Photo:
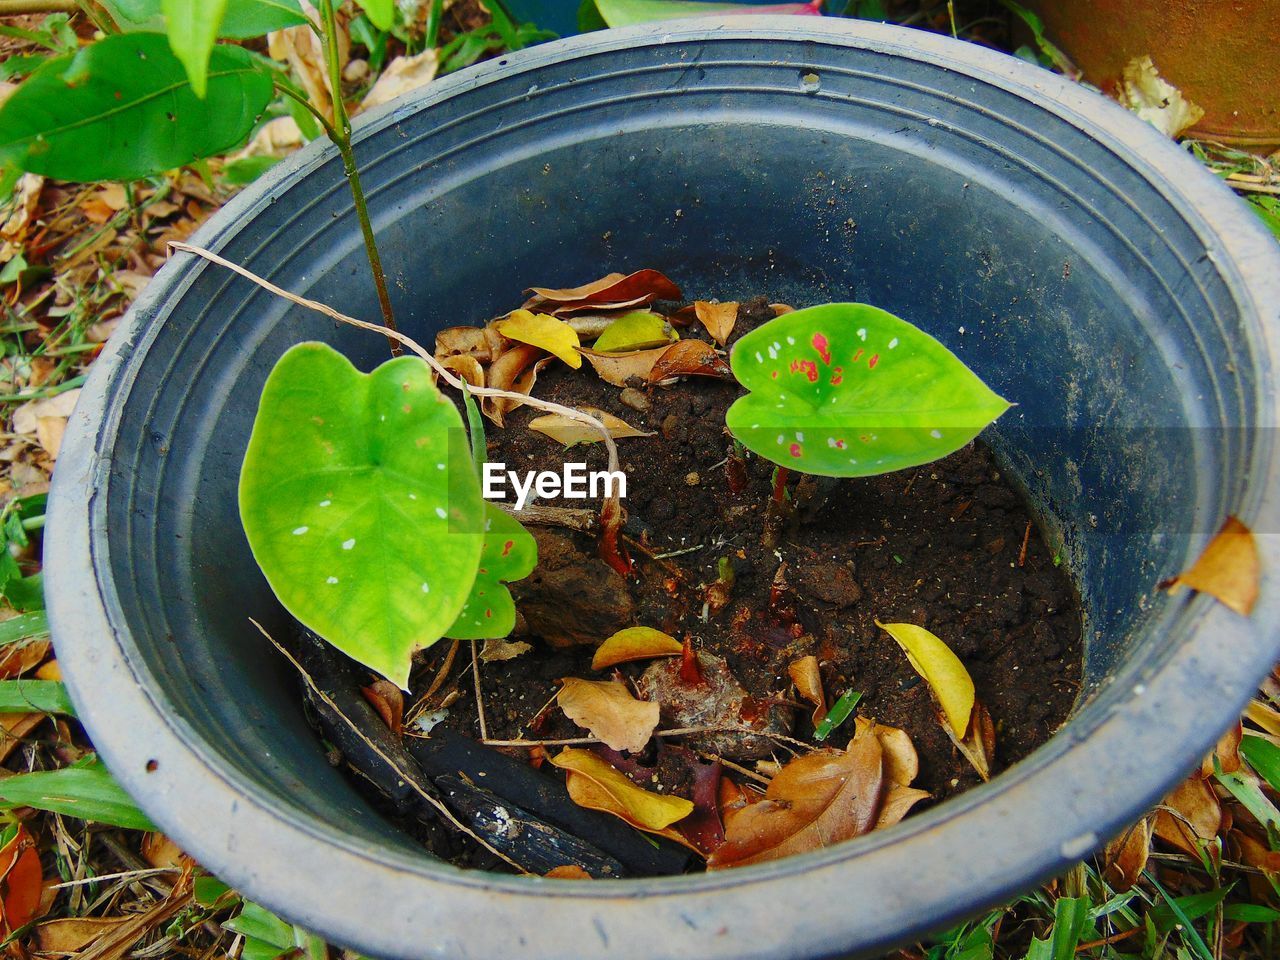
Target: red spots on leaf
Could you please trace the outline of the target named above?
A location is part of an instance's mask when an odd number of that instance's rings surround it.
[[[802,446],[798,443],[792,443],[789,448],[789,452],[793,458],[800,458],[803,454]]]
[[[505,542],[501,552],[501,556],[504,557],[508,556],[514,545],[514,541],[510,540],[505,541]]]
[[[859,437],[860,441],[867,444],[870,440],[870,436],[864,434]]]
[[[794,359],[791,363],[790,368],[790,373],[803,373],[812,384],[818,382],[818,370],[815,361]]]
[[[487,568],[480,567],[478,571],[479,574],[487,574],[488,572]]]
[[[836,438],[834,441],[834,448],[841,450],[845,450],[847,445],[845,440],[841,438]]]
[[[777,370],[773,370],[772,372],[771,370],[771,377],[776,380],[777,379],[779,374]]]
[[[486,608],[485,615],[486,618],[491,619],[493,615],[493,612],[491,608]]]
[[[830,381],[830,385],[837,386],[843,382],[843,368],[838,366],[833,369]]]
[[[879,361],[879,355],[875,353],[868,362],[869,369],[874,369]]]
[[[830,365],[831,361],[831,356],[829,346],[829,342],[825,335],[819,332],[815,332],[812,337],[812,345],[819,354],[825,365]]]
[[[859,348],[850,360],[855,363],[860,360],[864,353],[865,352],[863,348]]]

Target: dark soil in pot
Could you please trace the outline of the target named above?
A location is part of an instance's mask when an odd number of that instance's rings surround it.
[[[539,500],[537,507],[561,508],[557,522],[529,525],[539,544],[539,565],[530,577],[510,585],[519,613],[513,641],[526,641],[531,649],[511,659],[482,662],[480,674],[490,740],[530,740],[539,746],[499,748],[538,766],[563,743],[585,735],[553,703],[561,678],[625,678],[643,699],[654,699],[655,672],[670,678],[679,660],[640,661],[599,672],[590,667],[595,646],[616,631],[639,623],[691,641],[703,669],[738,681],[748,694],[743,713],[767,718],[778,740],[733,733],[709,733],[666,740],[745,767],[789,759],[796,752],[787,737],[813,743],[812,709],[797,698],[787,667],[801,657],[816,655],[829,701],[850,689],[861,693],[857,714],[907,731],[920,757],[919,787],[936,803],[981,781],[942,728],[932,694],[893,639],[874,622],[913,622],[942,637],[965,663],[996,726],[995,773],[1026,756],[1065,722],[1081,685],[1081,607],[1067,573],[989,451],[979,443],[923,467],[865,479],[792,478],[793,511],[774,547],[763,544],[774,466],[735,447],[724,425],[725,410],[742,391],[734,380],[691,376],[665,386],[620,388],[603,381],[587,366],[575,371],[555,360],[537,378],[535,396],[569,406],[601,409],[652,435],[618,440],[627,483],[625,541],[636,567],[627,581],[598,557],[595,534],[574,528],[593,519],[595,503],[579,500]],[[468,645],[452,652],[446,639],[422,653],[405,700],[406,735],[421,735],[421,717],[470,737],[480,736]],[[583,461],[589,471],[608,468],[603,444],[591,443],[568,448],[527,427],[540,411],[525,407],[507,413],[503,429],[488,425],[488,459],[511,470],[558,471],[566,461]],[[673,763],[651,743],[643,754],[628,758],[605,754],[649,789],[689,795],[688,764]],[[422,835],[412,821],[400,821],[443,857],[461,865],[502,866],[472,842]],[[765,297],[744,303],[729,343],[775,315]],[[707,603],[726,560],[734,580],[722,607]],[[697,725],[665,708],[660,729]],[[842,746],[853,733],[851,719],[825,745]],[[680,330],[682,338],[710,339],[699,323]]]

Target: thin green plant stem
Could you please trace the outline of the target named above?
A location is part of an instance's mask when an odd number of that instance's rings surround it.
[[[425,34],[425,49],[433,49],[438,45],[440,28],[443,12],[443,0],[433,0],[428,15]]]
[[[392,331],[397,330],[383,266],[372,226],[351,140],[351,124],[342,99],[341,74],[338,52],[336,17],[332,0],[321,0],[320,7],[323,31],[323,42],[328,68],[335,121],[328,133],[340,152],[362,234],[385,326]],[[388,342],[393,357],[401,355],[400,343],[389,337]]]

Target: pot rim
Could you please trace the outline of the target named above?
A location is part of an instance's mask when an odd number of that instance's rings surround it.
[[[1232,722],[1276,658],[1280,598],[1274,584],[1280,537],[1259,533],[1265,583],[1250,621],[1199,595],[1173,602],[1145,629],[1170,635],[1169,651],[1160,664],[1128,664],[1057,736],[997,779],[887,830],[824,851],[748,868],[696,876],[618,881],[547,881],[459,870],[403,851],[369,851],[319,818],[271,808],[247,778],[222,766],[204,738],[165,711],[157,682],[122,648],[122,616],[106,564],[107,535],[100,507],[111,463],[94,452],[118,431],[117,377],[140,362],[153,335],[152,318],[209,264],[175,257],[145,290],[93,370],[69,424],[54,482],[45,552],[49,615],[72,697],[113,773],[152,818],[211,870],[252,898],[329,938],[383,956],[651,957],[657,931],[663,956],[702,959],[830,955],[883,949],[973,913],[1064,869],[1096,849],[1188,772],[1186,762],[1168,755],[1169,742],[1204,753]],[[1237,514],[1256,531],[1280,530],[1280,450],[1273,441],[1278,409],[1274,379],[1280,311],[1280,253],[1261,223],[1177,145],[1112,102],[1038,67],[952,38],[876,23],[820,18],[738,16],[659,23],[574,37],[509,55],[441,79],[357,122],[357,142],[440,100],[549,63],[636,46],[718,39],[774,39],[867,49],[936,64],[1030,100],[1102,141],[1156,187],[1198,232],[1241,301],[1260,363],[1258,463]],[[227,204],[191,241],[216,251],[272,199],[277,189],[333,158],[335,149],[317,141],[295,154]],[[340,878],[341,910],[320,877]],[[1188,561],[1203,547],[1204,536],[1189,546]]]

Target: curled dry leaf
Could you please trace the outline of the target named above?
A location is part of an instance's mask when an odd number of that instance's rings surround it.
[[[403,728],[404,704],[402,691],[396,684],[380,677],[370,685],[362,688],[361,691],[366,700],[373,706],[387,726],[394,734],[401,735]]]
[[[23,675],[42,663],[50,652],[51,644],[49,640],[33,640],[24,642],[20,641],[0,650],[0,679],[9,679]]]
[[[533,645],[524,641],[511,641],[504,639],[491,639],[485,639],[479,655],[481,661],[487,663],[508,661],[516,658],[531,650]]]
[[[1215,771],[1215,759],[1224,773],[1234,773],[1240,771],[1241,761],[1239,750],[1243,732],[1242,724],[1238,721],[1225,732],[1215,746],[1214,750],[1202,760],[1200,775],[1202,779],[1212,776]]]
[[[599,442],[602,438],[600,431],[592,425],[558,414],[548,414],[536,418],[528,424],[529,428],[545,435],[568,447],[580,443]],[[584,407],[583,411],[594,416],[603,423],[610,436],[616,439],[636,437],[654,436],[653,432],[649,432],[638,430],[617,417],[594,408]]]
[[[789,305],[781,303],[773,303],[768,306],[773,312],[775,317],[784,315],[785,314],[795,312],[795,308]]]
[[[1280,737],[1280,713],[1276,710],[1258,698],[1254,698],[1246,706],[1243,717],[1273,737]]]
[[[323,47],[318,32],[307,24],[270,32],[267,36],[269,57],[288,63],[307,94],[307,98],[323,115],[332,120],[334,115],[329,78]],[[340,69],[345,66],[349,52],[349,38],[346,30],[340,28],[337,32],[339,42],[337,51]],[[315,22],[319,23],[319,17],[312,4],[306,3],[303,7],[304,13]]]
[[[537,347],[554,355],[576,370],[582,365],[582,358],[578,351],[580,344],[578,334],[567,322],[546,314],[536,314],[528,310],[515,310],[494,326],[506,338]]]
[[[1121,102],[1140,117],[1174,139],[1204,116],[1204,110],[1184,97],[1178,88],[1161,78],[1150,56],[1145,55],[1132,59],[1124,68],[1119,91]]]
[[[556,701],[568,718],[616,751],[638,752],[644,748],[659,723],[660,707],[658,703],[635,699],[625,684],[614,681],[589,681],[576,678],[564,678]]]
[[[544,877],[550,879],[569,879],[574,880],[593,879],[587,871],[577,864],[568,864],[556,867],[544,874]]]
[[[764,799],[764,795],[756,789],[750,786],[743,786],[726,777],[721,777],[718,794],[718,802],[721,818],[726,829],[733,818],[747,807]]]
[[[1198,859],[1201,846],[1218,835],[1222,824],[1222,810],[1214,790],[1208,782],[1193,775],[1175,788],[1164,800],[1163,808],[1156,811],[1153,830],[1156,836]]]
[[[398,56],[385,67],[372,87],[362,100],[360,106],[362,111],[377,107],[430,82],[436,75],[438,68],[437,50],[429,48],[414,56]]]
[[[596,670],[605,669],[622,663],[659,657],[678,656],[683,652],[683,645],[668,634],[650,627],[639,626],[621,629],[608,638],[596,649],[592,662],[592,668]]]
[[[763,801],[743,808],[726,820],[726,840],[708,859],[708,870],[758,863],[820,849],[870,831],[877,823],[884,786],[882,748],[877,737],[856,738],[846,751],[820,750],[791,760],[770,783]]]
[[[546,304],[554,304],[553,313],[588,307],[599,310],[607,305],[617,307],[647,304],[657,299],[676,300],[681,298],[680,289],[661,272],[651,269],[644,269],[628,275],[612,273],[596,281],[578,287],[564,289],[530,288],[529,292],[534,295],[525,306],[530,309]]]
[[[738,316],[739,306],[738,302],[716,303],[697,300],[694,304],[695,315],[715,341],[723,347],[731,334]]]
[[[1256,543],[1250,530],[1235,517],[1228,516],[1222,527],[1192,566],[1169,582],[1170,590],[1183,586],[1197,591],[1210,594],[1232,610],[1246,617],[1250,614],[1258,597],[1261,572],[1259,556]]]
[[[811,655],[796,660],[789,665],[788,672],[800,696],[814,706],[812,721],[815,726],[820,723],[827,711],[827,707],[817,658]]]
[[[541,349],[525,344],[517,344],[501,355],[490,366],[488,375],[489,385],[496,388],[510,391],[527,396],[531,394],[541,370],[554,358],[542,355]],[[485,396],[481,398],[481,410],[499,427],[503,426],[505,416],[520,403],[510,398]]]
[[[943,641],[923,627],[904,623],[884,624],[877,620],[876,624],[891,635],[907,655],[912,667],[927,682],[940,705],[950,730],[956,739],[964,739],[968,730],[975,700],[975,692],[972,679],[963,664]]]
[[[694,804],[689,800],[674,796],[657,794],[640,788],[622,773],[591,751],[567,748],[550,761],[567,772],[566,785],[572,799],[581,806],[614,814],[641,830],[659,834],[693,812]]]
[[[876,822],[872,829],[876,830],[885,829],[899,823],[919,801],[929,798],[930,794],[926,791],[896,783],[892,783],[887,786]]]
[[[1128,891],[1136,882],[1148,863],[1153,827],[1153,818],[1148,815],[1107,844],[1104,850],[1104,875],[1117,893]]]
[[[35,942],[38,950],[42,953],[67,954],[77,953],[102,936],[130,920],[128,916],[94,918],[72,917],[44,921],[34,928]]]
[[[651,349],[621,354],[607,354],[588,349],[580,350],[581,355],[587,359],[600,378],[614,386],[625,387],[632,378],[647,382],[655,364],[670,347],[660,347]]]
[[[944,730],[964,757],[969,761],[984,781],[989,780],[994,763],[995,741],[995,726],[985,705],[975,700],[968,729],[963,739],[956,737],[944,722]]]
[[[443,329],[436,335],[434,356],[442,362],[446,357],[458,354],[470,355],[482,362],[491,362],[499,357],[504,349],[505,339],[493,326],[480,327],[468,326],[459,326]]]
[[[485,372],[478,359],[470,354],[459,354],[457,355],[449,356],[440,361],[442,366],[456,374],[472,386],[483,388],[485,384]]]
[[[679,376],[703,376],[724,379],[732,379],[732,373],[728,363],[705,341],[691,339],[679,341],[667,348],[651,367],[648,377],[651,383]]]
[[[593,346],[594,351],[611,353],[628,352],[668,345],[672,341],[678,340],[679,336],[663,316],[646,310],[630,311],[615,319],[600,335]]]
[[[918,755],[908,733],[902,729],[878,723],[867,718],[859,716],[855,718],[855,739],[872,734],[881,742],[885,776],[888,781],[906,786],[913,782],[919,771]]]
[[[39,915],[43,884],[43,876],[40,858],[35,842],[24,826],[19,825],[13,837],[0,851],[0,935],[8,937]]]

